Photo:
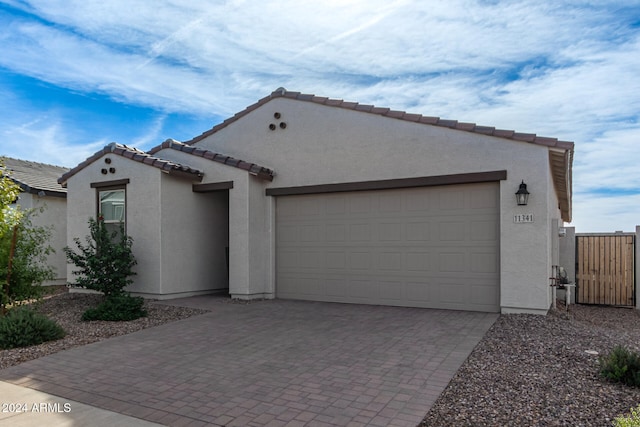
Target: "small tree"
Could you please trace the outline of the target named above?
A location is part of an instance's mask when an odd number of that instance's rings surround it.
[[[0,274],[8,285],[8,289],[5,295],[7,303],[18,300],[22,300],[30,298],[38,298],[42,295],[43,289],[40,285],[47,280],[55,279],[54,269],[48,263],[47,257],[55,250],[48,244],[52,231],[52,227],[34,226],[31,221],[31,217],[36,214],[36,211],[17,211],[18,216],[3,227],[9,229],[0,236],[0,258],[2,262],[0,269]]]
[[[132,252],[132,238],[125,234],[124,227],[121,223],[120,231],[109,233],[101,216],[96,220],[89,218],[90,235],[85,237],[86,245],[81,242],[79,238],[73,238],[79,252],[77,253],[68,247],[64,248],[68,261],[79,268],[72,273],[78,277],[75,285],[102,292],[107,298],[125,294],[124,288],[134,281],[129,277],[136,274],[132,269],[137,263]]]
[[[23,211],[17,206],[11,206],[17,199],[20,192],[19,186],[13,182],[0,161],[0,169],[2,173],[0,180],[0,279],[2,284],[0,288],[0,314],[5,314],[7,305],[19,300],[41,297],[42,291],[42,281],[53,279],[55,275],[52,267],[47,264],[47,257],[53,250],[48,244],[51,234],[51,227],[35,227],[31,222],[31,217],[38,212],[34,210]]]

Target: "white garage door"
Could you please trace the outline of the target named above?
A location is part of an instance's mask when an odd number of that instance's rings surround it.
[[[499,308],[499,183],[480,183],[462,185],[288,196],[277,197],[276,278],[276,293],[279,298],[370,304],[498,312]]]

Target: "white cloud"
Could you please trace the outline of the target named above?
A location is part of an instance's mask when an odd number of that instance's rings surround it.
[[[0,42],[5,48],[0,58],[0,67],[76,91],[105,94],[119,101],[158,109],[160,118],[147,129],[133,131],[132,142],[141,145],[156,143],[168,112],[229,116],[279,87],[403,110],[575,141],[574,210],[576,222],[599,228],[616,209],[625,210],[615,218],[640,216],[635,197],[602,196],[602,187],[627,190],[640,187],[640,173],[634,148],[640,129],[640,34],[629,24],[635,3],[577,1],[545,2],[530,0],[503,2],[463,0],[446,1],[378,0],[331,0],[313,3],[295,0],[234,1],[129,0],[52,0],[27,2],[9,1],[10,6],[22,9],[42,19],[0,17]],[[65,141],[74,131],[55,119],[47,125],[33,123],[21,129],[13,122],[8,132],[22,137],[43,138],[43,152],[54,151],[47,141]],[[98,135],[89,155],[104,143]],[[604,213],[584,214],[588,207]]]
[[[0,154],[4,154],[11,148],[9,156],[45,163],[62,166],[72,167],[83,161],[105,146],[109,142],[104,140],[92,141],[82,145],[72,144],[65,142],[71,140],[64,129],[57,123],[53,122],[47,117],[42,117],[27,123],[12,127],[5,127],[1,132],[2,143],[0,147]]]

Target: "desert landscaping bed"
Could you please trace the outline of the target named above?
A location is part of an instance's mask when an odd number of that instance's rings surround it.
[[[145,307],[149,316],[135,320],[124,322],[95,321],[87,322],[81,321],[82,313],[89,308],[97,306],[101,300],[101,296],[93,294],[71,293],[64,291],[59,291],[35,304],[38,310],[57,322],[67,333],[63,339],[29,347],[6,350],[0,350],[0,369],[4,368],[60,351],[137,331],[143,329],[186,318],[207,312],[205,310],[159,304],[155,304],[151,301],[145,301]]]
[[[618,344],[640,352],[640,316],[637,310],[625,308],[571,305],[566,313],[563,306],[546,316],[526,315],[501,315],[460,369],[424,419],[423,426],[611,426],[615,417],[629,412],[630,408],[640,404],[640,389],[607,382],[598,375],[598,356],[587,353],[595,351],[600,355],[606,354]]]
[[[610,426],[615,417],[640,404],[640,389],[607,382],[598,376],[598,356],[591,353],[605,354],[619,344],[640,352],[640,314],[636,310],[620,308],[572,305],[567,313],[562,306],[545,316],[529,315],[502,315],[484,337],[427,414],[421,426]],[[46,299],[38,304],[38,310],[56,320],[67,332],[67,336],[60,340],[22,349],[0,350],[0,369],[60,351],[207,312],[202,310],[145,302],[149,317],[127,322],[81,322],[80,317],[87,308],[97,305],[99,296],[84,294],[70,294],[66,292]]]

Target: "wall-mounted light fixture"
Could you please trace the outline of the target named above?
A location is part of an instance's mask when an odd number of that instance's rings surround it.
[[[517,201],[517,205],[522,206],[526,206],[528,202],[529,194],[530,194],[527,190],[527,185],[522,181],[517,192],[515,193]]]

